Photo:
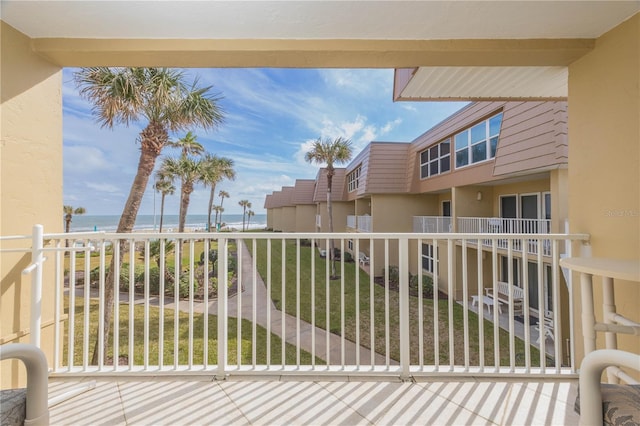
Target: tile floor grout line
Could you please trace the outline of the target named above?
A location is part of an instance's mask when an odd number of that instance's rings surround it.
[[[227,392],[224,388],[219,380],[214,380],[215,383],[218,387],[223,393],[231,402],[231,403],[238,411],[245,420],[247,425],[251,425],[253,424],[249,419],[245,413],[237,403]],[[229,383],[229,382],[225,380],[221,381],[224,383],[225,382]]]
[[[123,418],[125,422],[125,425],[129,426],[129,421],[128,421],[126,412],[124,408],[124,403],[122,394],[120,386],[120,381],[116,380],[116,387],[117,391]]]

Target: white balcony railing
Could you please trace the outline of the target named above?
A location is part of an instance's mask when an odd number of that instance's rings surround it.
[[[548,234],[550,231],[550,220],[546,219],[523,219],[488,217],[462,217],[458,219],[458,232],[467,233],[499,233],[512,234],[516,233],[523,234]]]
[[[347,215],[347,228],[353,229],[362,232],[372,232],[371,223],[371,216],[367,215],[362,215],[358,216],[354,215]]]
[[[489,314],[481,306],[472,312],[471,298],[498,284],[498,249],[494,242],[488,262],[464,249],[478,239],[507,240],[511,248],[517,241],[536,241],[542,245],[542,237],[522,234],[479,234],[271,233],[122,233],[38,234],[35,230],[31,247],[5,249],[31,236],[3,237],[3,251],[31,251],[33,264],[24,270],[33,277],[32,329],[40,329],[40,312],[52,312],[53,353],[50,366],[53,375],[201,373],[221,377],[231,374],[356,374],[409,377],[422,374],[495,375],[576,375],[576,364],[563,353],[567,339],[573,345],[573,322],[560,326],[561,318],[573,318],[572,305],[562,305],[559,257],[566,240],[587,240],[587,235],[543,235],[551,244],[551,281],[548,286],[556,325],[552,339],[536,339],[533,333],[537,318],[526,308],[520,323],[515,319],[513,303],[502,306],[502,317],[496,308]],[[342,256],[333,269],[327,257],[320,257],[320,249],[329,252],[331,241],[343,254],[348,244],[353,244],[353,252],[366,251],[370,258],[370,271],[387,271],[379,281]],[[410,260],[419,255],[424,244],[432,244],[435,259],[432,282],[421,270],[412,279],[409,268]],[[538,291],[538,300],[545,300],[543,279],[529,283],[526,274],[520,279],[525,294]],[[456,245],[462,245],[461,260],[463,267],[455,283],[445,278],[453,274]],[[52,298],[38,299],[44,281],[56,289]],[[109,286],[111,267],[118,291],[113,298]],[[522,253],[525,262],[542,262],[542,258]],[[445,298],[429,284],[435,281],[449,297]],[[101,321],[108,312],[112,321]],[[512,249],[505,256],[515,257]]]
[[[433,216],[413,216],[413,232],[420,233],[446,233],[453,232],[452,226],[452,222],[451,217]]]
[[[468,233],[509,234],[534,234],[539,235],[550,233],[550,220],[544,219],[530,219],[471,217],[458,218],[458,232]],[[521,251],[524,246],[529,254],[538,254],[538,239],[527,239],[513,245],[514,251]],[[541,245],[542,253],[546,256],[551,256],[551,240],[544,239]],[[508,249],[508,240],[502,239],[498,239],[497,244],[498,248],[503,249]],[[483,239],[482,242],[484,246],[489,247],[493,244],[492,240]]]
[[[368,215],[364,215],[360,216],[357,216],[357,227],[358,231],[363,232],[372,232],[372,217]]]

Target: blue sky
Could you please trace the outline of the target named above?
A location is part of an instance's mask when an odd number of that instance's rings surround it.
[[[193,131],[208,152],[234,159],[237,176],[236,181],[224,181],[216,188],[226,190],[232,197],[224,202],[225,213],[242,213],[237,201],[245,199],[251,200],[255,214],[262,214],[265,195],[286,185],[293,185],[296,179],[315,178],[318,167],[304,162],[304,155],[311,143],[319,137],[334,138],[340,136],[352,139],[355,155],[371,141],[410,142],[436,124],[462,107],[466,103],[442,102],[392,102],[393,70],[317,69],[228,69],[185,69],[188,83],[198,76],[201,85],[213,86],[213,90],[224,98],[219,103],[225,113],[225,122],[216,130],[207,133],[198,128]],[[121,214],[136,170],[140,150],[135,140],[146,123],[141,122],[109,129],[101,129],[91,114],[91,105],[80,98],[73,82],[74,69],[67,68],[63,73],[64,203],[84,207],[90,215]],[[189,214],[206,214],[209,191],[200,186],[191,196]],[[153,214],[154,197],[151,179],[138,214]],[[166,197],[165,214],[178,214],[178,195]],[[162,155],[177,155],[170,149],[165,149]],[[155,200],[159,209],[159,194]],[[185,135],[176,133],[175,139]]]

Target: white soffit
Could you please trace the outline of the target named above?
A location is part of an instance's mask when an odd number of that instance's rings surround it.
[[[566,67],[421,67],[415,73],[407,85],[400,94],[399,99],[479,99],[566,98],[568,94],[568,71]]]
[[[640,10],[640,0],[504,1],[440,1],[360,0],[318,1],[310,0],[268,1],[217,0],[201,1],[179,0],[164,1],[152,0],[139,1],[115,0],[96,1],[86,0],[1,0],[1,19],[32,38],[80,38],[241,39],[370,39],[421,40],[468,39],[596,38]]]

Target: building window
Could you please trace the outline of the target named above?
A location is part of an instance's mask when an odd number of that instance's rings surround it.
[[[471,127],[455,135],[455,158],[456,168],[464,167],[468,165],[482,162],[495,157],[501,125],[502,113],[498,114]]]
[[[359,188],[359,181],[361,170],[361,166],[358,166],[353,172],[349,173],[348,178],[347,176],[348,186],[348,192],[352,192]]]
[[[434,257],[434,246],[430,244],[422,244],[422,268],[430,273],[434,273],[434,264],[437,260]]]
[[[450,139],[444,141],[432,146],[424,151],[420,152],[421,179],[422,179],[450,171],[451,154],[450,149],[451,142]]]
[[[353,240],[351,239],[350,238],[347,242],[347,246],[350,251],[353,251]]]

